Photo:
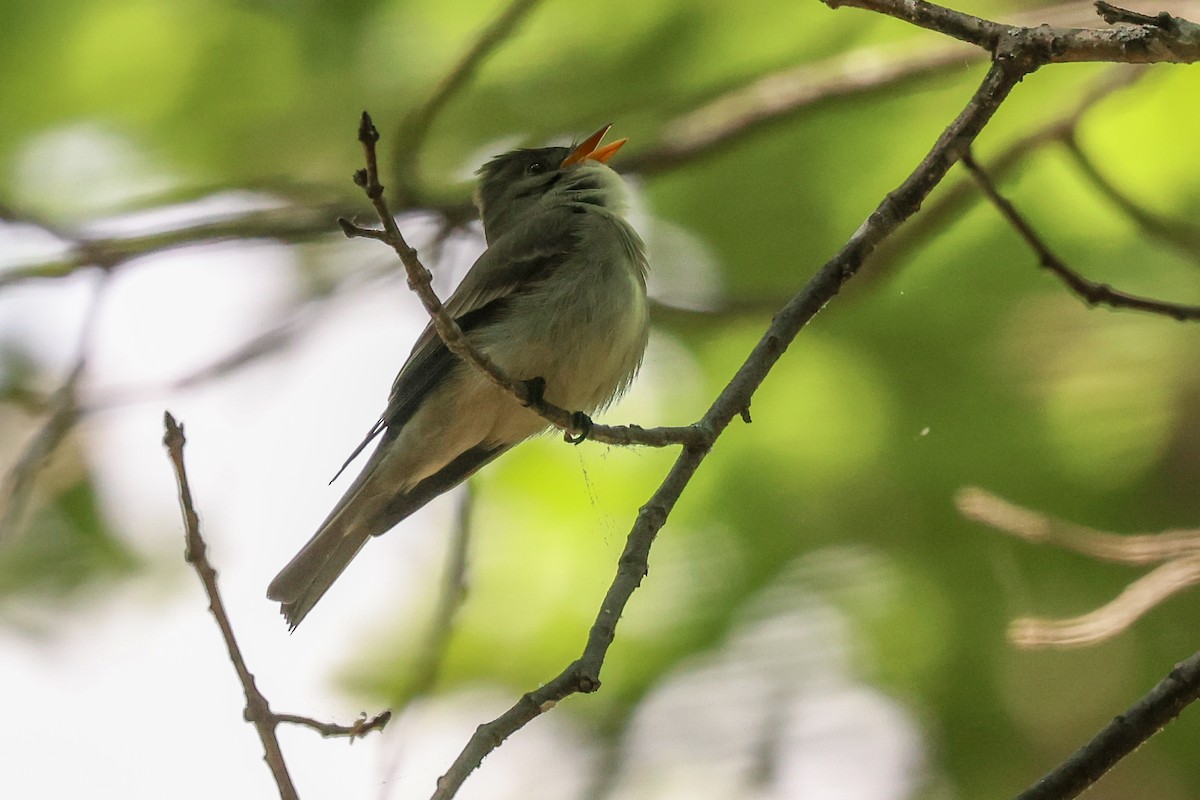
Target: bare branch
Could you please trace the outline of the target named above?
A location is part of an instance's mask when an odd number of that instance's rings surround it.
[[[1009,26],[977,17],[921,0],[823,0],[831,8],[847,6],[873,11],[974,44],[998,57],[1018,52],[1043,64],[1088,62],[1137,63],[1193,63],[1200,59],[1200,25],[1164,13],[1136,26],[1105,29]],[[1125,22],[1131,21],[1132,12],[1125,12]]]
[[[244,718],[253,725],[263,746],[264,756],[283,800],[297,800],[298,796],[287,769],[276,733],[278,725],[285,722],[311,728],[325,737],[348,737],[352,740],[383,729],[391,718],[391,713],[387,711],[369,719],[364,715],[351,726],[320,722],[305,716],[273,713],[266,698],[257,688],[255,677],[249,670],[237,641],[217,583],[217,572],[207,558],[207,546],[200,532],[199,517],[194,504],[184,461],[183,450],[186,443],[183,426],[168,412],[164,412],[164,444],[175,473],[185,532],[185,559],[197,573],[209,602],[209,609],[217,624],[246,699]]]
[[[1053,273],[1073,292],[1091,306],[1102,304],[1115,308],[1141,311],[1167,316],[1179,321],[1200,320],[1200,306],[1180,304],[1130,294],[1087,279],[1070,267],[1053,253],[1028,222],[1007,199],[1001,196],[985,172],[968,153],[963,156],[963,163],[973,176],[983,192],[1039,258],[1041,266]]]
[[[206,545],[200,533],[199,518],[194,506],[183,457],[183,449],[186,442],[183,428],[169,412],[164,412],[165,433],[163,442],[175,472],[185,530],[185,560],[196,570],[209,601],[209,608],[217,623],[246,698],[245,718],[253,724],[263,746],[265,759],[278,787],[282,800],[297,800],[298,796],[287,769],[276,734],[277,719],[270,710],[268,702],[257,688],[253,674],[249,671],[238,644],[217,585],[217,574],[206,556]]]
[[[108,271],[136,258],[194,244],[234,239],[273,239],[289,242],[305,241],[334,232],[330,220],[337,213],[349,213],[347,209],[328,205],[308,206],[289,205],[283,208],[254,211],[213,220],[202,221],[175,229],[135,236],[106,238],[67,237],[73,244],[67,254],[60,258],[7,269],[0,274],[0,288],[30,280],[62,278],[84,269],[97,268]]]
[[[353,724],[349,726],[323,722],[305,716],[290,714],[271,714],[272,718],[278,723],[287,723],[310,728],[326,738],[348,738],[352,741],[357,738],[362,738],[374,731],[382,731],[392,717],[392,711],[385,711],[373,717],[369,718],[364,714]]]
[[[108,283],[107,276],[102,276],[93,294],[79,337],[75,362],[67,376],[48,401],[48,417],[26,446],[0,485],[0,543],[16,533],[38,474],[76,425],[82,413],[79,400],[79,384],[87,368],[92,333],[101,303]]]
[[[1170,674],[1122,714],[1117,716],[1089,742],[1031,787],[1017,796],[1016,800],[1066,800],[1077,796],[1094,783],[1118,762],[1135,750],[1179,715],[1183,709],[1200,698],[1200,652],[1175,667]]]
[[[1115,65],[1087,90],[1078,104],[1062,116],[1019,138],[993,157],[989,165],[989,173],[997,179],[1006,175],[1032,153],[1047,145],[1072,140],[1076,128],[1089,111],[1100,101],[1129,86],[1145,75],[1147,68],[1135,65]],[[887,275],[898,261],[961,217],[979,200],[980,195],[973,178],[966,177],[941,190],[938,197],[923,207],[920,214],[883,245],[864,271],[864,278],[877,280]]]
[[[1117,187],[1084,151],[1073,131],[1062,139],[1069,153],[1082,173],[1102,195],[1119,210],[1135,222],[1144,232],[1169,246],[1178,254],[1200,265],[1200,227],[1182,220],[1168,219],[1158,215],[1140,206]]]

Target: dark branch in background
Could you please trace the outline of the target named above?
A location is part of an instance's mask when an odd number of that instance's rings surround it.
[[[713,155],[772,125],[789,121],[798,114],[825,102],[891,88],[920,78],[961,69],[968,64],[983,61],[986,55],[978,50],[953,43],[912,52],[889,52],[881,48],[864,49],[811,65],[806,64],[763,76],[718,97],[665,123],[658,134],[656,142],[622,159],[621,170],[644,175],[663,173]]]
[[[434,120],[455,93],[465,86],[489,55],[508,39],[517,26],[541,0],[514,0],[491,23],[467,49],[426,100],[414,108],[400,124],[393,160],[392,173],[398,184],[398,201],[405,205],[419,205],[426,194],[419,169],[419,156]]]
[[[32,492],[36,477],[64,441],[80,417],[79,385],[87,367],[92,334],[108,281],[106,276],[102,276],[94,291],[79,338],[75,362],[64,381],[48,400],[48,417],[29,442],[0,485],[0,544],[15,535]]]
[[[209,602],[209,609],[217,624],[247,701],[243,715],[254,727],[263,745],[264,757],[276,783],[282,800],[297,800],[298,796],[287,769],[276,733],[277,726],[283,722],[298,724],[318,731],[323,736],[346,736],[354,738],[384,727],[392,715],[387,712],[369,720],[365,718],[350,727],[323,723],[306,717],[272,712],[264,695],[258,690],[254,676],[248,669],[238,644],[217,585],[217,574],[207,557],[207,547],[200,533],[199,517],[196,511],[185,467],[183,452],[186,441],[183,428],[169,412],[164,412],[164,443],[176,477],[185,532],[185,559],[196,571]]]
[[[1060,278],[1065,285],[1089,305],[1103,304],[1114,308],[1136,310],[1168,316],[1179,321],[1200,320],[1200,307],[1180,304],[1132,295],[1089,280],[1068,266],[1053,253],[1032,227],[1007,199],[1000,195],[983,169],[979,167],[968,152],[962,155],[963,164],[973,176],[983,192],[1036,254],[1042,266]]]
[[[407,692],[408,698],[414,698],[431,692],[439,674],[453,628],[454,620],[466,597],[468,588],[467,579],[467,561],[472,531],[473,491],[469,484],[460,494],[459,505],[454,533],[449,542],[448,553],[436,610],[431,621],[428,636],[416,660],[415,674]]]
[[[1172,672],[1136,703],[1114,719],[1093,739],[1026,791],[1017,796],[1016,800],[1063,800],[1076,797],[1093,784],[1123,758],[1131,753],[1180,714],[1187,706],[1200,698],[1200,652],[1175,667]]]
[[[232,215],[227,218],[199,222],[168,231],[125,237],[97,238],[69,235],[56,228],[48,228],[41,222],[21,219],[44,229],[67,242],[70,250],[63,257],[6,270],[0,274],[0,289],[12,284],[37,279],[49,279],[66,277],[84,269],[95,268],[110,272],[127,262],[142,256],[161,253],[175,248],[223,240],[270,239],[288,242],[305,241],[334,232],[329,218],[348,210],[330,205],[307,206],[290,205],[286,207]]]
[[[447,312],[431,286],[431,273],[423,266],[415,250],[408,245],[395,221],[378,178],[376,145],[380,137],[369,115],[363,111],[358,138],[363,145],[366,168],[356,173],[355,180],[363,189],[372,203],[383,226],[381,231],[361,227],[339,217],[339,223],[347,236],[376,239],[387,244],[396,252],[407,272],[410,287],[418,295],[430,317],[435,329],[450,351],[486,375],[494,384],[508,392],[519,402],[542,416],[547,422],[569,434],[579,434],[603,443],[619,445],[636,444],[659,447],[700,441],[705,433],[694,426],[685,427],[644,429],[636,426],[597,426],[578,412],[569,412],[547,402],[525,382],[511,379],[488,357],[473,346],[456,322]],[[575,443],[582,439],[572,438]]]
[[[764,75],[706,102],[663,124],[655,142],[621,158],[621,169],[646,176],[666,172],[716,154],[773,125],[794,120],[800,114],[831,101],[868,94],[905,85],[917,79],[956,72],[987,58],[986,51],[948,40],[919,48],[869,47],[811,64],[804,64]],[[1084,12],[1092,13],[1092,6],[1086,2],[1019,14],[1014,19],[1035,26],[1046,22],[1050,11],[1066,20],[1079,19]]]
[[[887,277],[896,265],[924,242],[933,238],[963,216],[980,200],[980,194],[974,181],[968,177],[960,179],[948,188],[941,189],[938,197],[923,207],[921,213],[880,247],[870,263],[864,268],[863,277],[873,281]],[[1067,113],[1013,142],[990,160],[989,173],[994,176],[1006,175],[1033,153],[1046,146],[1071,140],[1080,122],[1099,102],[1128,87],[1146,75],[1147,68],[1137,65],[1115,65],[1090,87],[1076,106]]]
[[[1137,204],[1119,189],[1100,170],[1094,162],[1083,150],[1076,136],[1072,132],[1063,138],[1063,142],[1076,165],[1082,173],[1102,195],[1120,211],[1134,221],[1148,235],[1171,247],[1178,254],[1200,265],[1200,226],[1176,219],[1168,219],[1153,213]]]

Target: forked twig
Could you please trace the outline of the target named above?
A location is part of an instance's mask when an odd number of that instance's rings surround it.
[[[209,602],[209,609],[217,624],[246,699],[244,718],[254,726],[263,747],[265,760],[273,776],[282,800],[299,800],[275,732],[280,723],[296,724],[315,730],[323,736],[357,738],[374,731],[381,731],[391,718],[391,713],[386,711],[370,719],[364,717],[349,726],[321,722],[301,715],[279,714],[272,711],[266,698],[257,687],[255,678],[245,662],[217,583],[217,573],[207,556],[207,546],[200,532],[199,516],[195,507],[185,466],[183,452],[186,442],[183,426],[168,412],[164,412],[164,443],[176,477],[185,535],[185,559],[197,573]]]

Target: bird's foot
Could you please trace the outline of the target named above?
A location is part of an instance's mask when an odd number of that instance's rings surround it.
[[[569,443],[577,445],[587,439],[590,434],[593,427],[593,422],[588,415],[580,411],[577,411],[572,413],[572,428],[579,433],[572,435],[571,431],[564,432],[564,440]]]
[[[541,377],[536,377],[522,381],[527,393],[527,399],[524,404],[526,408],[541,405],[544,401],[544,396],[546,385],[545,379]]]

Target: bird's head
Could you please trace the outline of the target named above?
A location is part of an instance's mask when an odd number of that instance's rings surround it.
[[[489,243],[547,202],[575,202],[592,203],[617,210],[624,201],[624,189],[620,178],[605,164],[627,140],[621,139],[606,145],[599,144],[611,125],[606,125],[575,148],[551,147],[515,150],[493,158],[477,171],[480,177],[475,199],[480,211],[486,237]]]

